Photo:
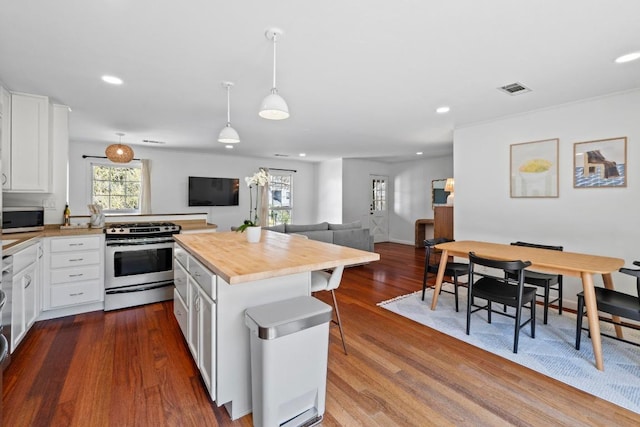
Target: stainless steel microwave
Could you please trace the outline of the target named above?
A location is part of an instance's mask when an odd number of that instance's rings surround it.
[[[4,207],[2,210],[2,234],[10,233],[36,231],[44,230],[44,207]]]

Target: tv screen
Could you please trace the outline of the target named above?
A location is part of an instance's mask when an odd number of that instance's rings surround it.
[[[200,177],[189,177],[188,206],[237,206],[239,198],[239,178],[222,178]]]

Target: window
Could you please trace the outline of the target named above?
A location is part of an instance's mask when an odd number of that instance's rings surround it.
[[[104,212],[111,213],[140,213],[141,177],[141,165],[116,166],[104,164],[91,164],[92,186],[91,203],[98,204],[102,207]]]
[[[270,172],[269,195],[269,226],[281,224],[287,224],[291,223],[293,206],[292,205],[292,174],[283,174]]]
[[[371,211],[386,211],[386,179],[382,178],[376,178],[374,177],[372,181],[372,196]]]

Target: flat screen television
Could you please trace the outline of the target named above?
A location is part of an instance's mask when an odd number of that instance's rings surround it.
[[[239,203],[239,178],[193,177],[189,176],[188,201],[188,206],[237,206]]]

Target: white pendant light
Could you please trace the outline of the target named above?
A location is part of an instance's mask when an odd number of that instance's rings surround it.
[[[228,144],[239,143],[240,139],[238,134],[236,130],[231,126],[230,121],[230,88],[235,83],[226,81],[222,82],[222,86],[226,88],[227,92],[227,121],[226,125],[220,132],[218,138],[219,142]]]
[[[119,137],[119,143],[110,145],[106,148],[105,153],[108,159],[116,163],[128,163],[133,159],[134,155],[132,148],[124,144],[122,144],[121,140],[125,133],[116,133]]]
[[[282,30],[275,28],[266,30],[265,35],[267,39],[273,40],[273,86],[270,94],[265,97],[262,102],[260,107],[259,116],[266,119],[275,120],[280,120],[288,118],[290,116],[287,104],[283,98],[277,93],[276,82],[276,45],[278,36],[282,35]]]

